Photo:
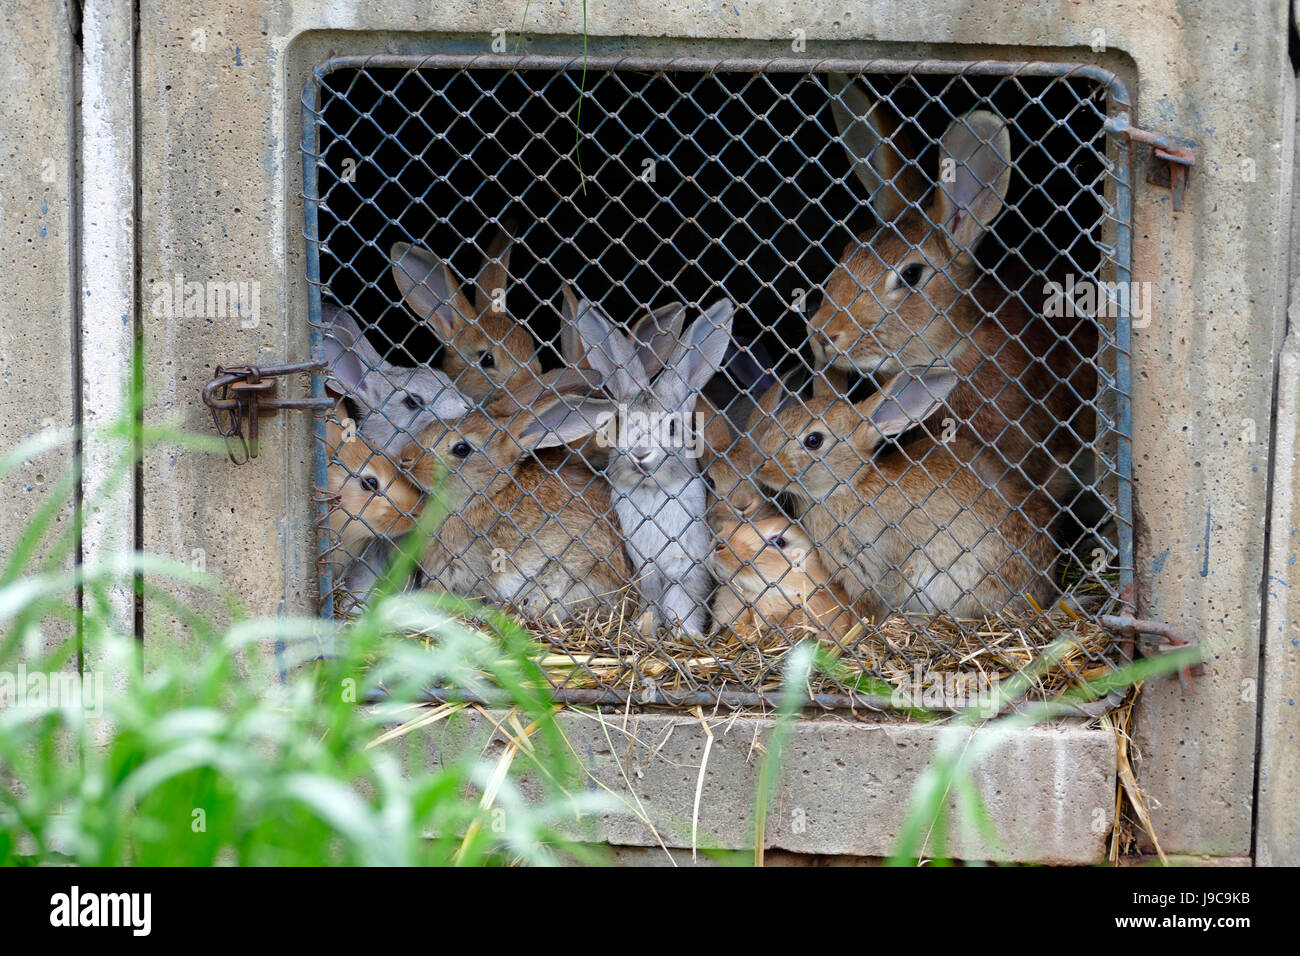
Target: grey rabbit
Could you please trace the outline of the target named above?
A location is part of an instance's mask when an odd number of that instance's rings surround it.
[[[419,434],[436,420],[447,421],[458,419],[470,409],[472,402],[457,390],[445,372],[421,366],[411,368],[396,366],[384,360],[362,331],[355,317],[343,307],[326,302],[322,309],[325,357],[329,363],[328,387],[350,399],[358,408],[358,432],[369,445],[380,452],[395,456],[412,437]]]
[[[637,348],[596,305],[584,301],[577,309],[577,327],[592,367],[604,377],[606,390],[619,406],[615,446],[611,449],[606,474],[614,492],[614,503],[639,588],[656,622],[695,636],[703,633],[712,578],[705,562],[713,542],[705,519],[707,487],[699,469],[699,449],[704,437],[693,429],[693,415],[701,387],[717,372],[730,341],[734,304],[725,298],[706,309],[675,346],[654,384]]]

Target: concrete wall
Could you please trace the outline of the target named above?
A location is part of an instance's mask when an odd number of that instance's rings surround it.
[[[574,835],[627,847],[691,848],[694,818],[699,848],[752,849],[755,802],[763,750],[770,740],[773,721],[711,716],[707,733],[698,717],[631,714],[614,711],[601,716],[562,713],[561,730],[590,775],[583,783],[589,789],[612,794],[624,809],[595,820],[595,830]],[[876,725],[837,718],[805,719],[794,724],[768,814],[766,847],[798,854],[888,857],[906,816],[914,783],[933,759],[941,734],[957,734],[959,747],[977,753],[989,731],[895,723]],[[1071,864],[1097,863],[1103,859],[1114,800],[1115,739],[1111,733],[1064,725],[1021,732],[977,764],[979,792],[998,835],[997,853],[949,806],[949,854],[964,858]],[[468,750],[495,759],[506,740],[478,713],[464,712],[426,740],[428,764],[438,766],[443,751],[453,757]],[[694,816],[696,786],[700,786],[698,818]],[[525,778],[525,794],[540,791]],[[706,759],[705,748],[709,734],[714,738]],[[526,758],[518,757],[520,771],[527,770]],[[937,850],[930,840],[923,856]]]
[[[74,153],[72,143],[75,94],[74,46],[65,3],[60,0],[18,0],[0,9],[0,67],[5,81],[0,106],[0,285],[4,290],[3,318],[0,322],[0,452],[45,429],[73,427],[77,416],[74,358]],[[71,443],[36,457],[0,481],[0,564],[7,560],[31,515],[55,485],[72,472]],[[74,513],[69,506],[59,515],[56,532],[68,528]],[[51,632],[50,639],[61,639],[65,634]]]
[[[1152,683],[1144,691],[1136,728],[1142,779],[1165,850],[1230,855],[1250,852],[1257,701],[1242,690],[1258,673],[1273,367],[1283,325],[1274,279],[1291,218],[1278,203],[1291,174],[1286,5],[1278,0],[1247,5],[1221,0],[1170,5],[1160,0],[1012,5],[991,2],[665,3],[591,4],[587,26],[594,50],[685,51],[690,37],[725,37],[734,51],[786,52],[793,30],[804,30],[810,58],[823,54],[1043,58],[1098,62],[1122,73],[1134,94],[1138,124],[1200,141],[1184,212],[1174,213],[1169,194],[1136,177],[1134,275],[1157,286],[1152,322],[1134,336],[1134,426],[1139,600],[1143,614],[1169,621],[1213,651],[1207,674],[1187,698],[1171,680]],[[491,28],[517,29],[524,6],[515,0],[444,3],[402,0],[379,6],[311,0],[213,3],[203,10],[144,0],[140,19],[141,269],[144,283],[174,278],[260,281],[261,317],[254,328],[224,317],[169,318],[143,314],[155,400],[147,416],[206,431],[211,425],[197,393],[217,362],[269,362],[307,355],[297,143],[298,99],[309,66],[328,52],[425,49],[452,33],[462,45],[489,47]],[[288,415],[267,427],[264,458],[239,470],[219,459],[159,451],[145,463],[144,547],[189,560],[198,555],[257,611],[312,609],[306,418]],[[582,25],[580,4],[534,3],[529,8],[527,32],[576,53]],[[174,632],[164,606],[151,604],[146,625],[156,641]]]
[[[1289,292],[1288,332],[1278,363],[1277,393],[1269,565],[1265,591],[1266,605],[1260,685],[1261,722],[1256,819],[1256,858],[1261,865],[1300,865],[1300,815],[1297,811],[1297,794],[1300,790],[1300,612],[1300,544],[1297,540],[1297,525],[1300,520],[1300,470],[1297,466],[1297,450],[1300,446],[1300,303],[1295,298],[1300,285],[1300,216],[1292,215],[1291,260],[1285,274],[1290,276],[1289,288],[1279,281],[1279,294]],[[1300,180],[1300,164],[1294,174]]]

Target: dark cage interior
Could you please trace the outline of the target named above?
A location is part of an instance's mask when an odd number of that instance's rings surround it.
[[[1128,480],[1119,465],[1117,308],[1051,299],[1053,290],[1115,281],[1127,267],[1115,251],[1115,168],[1105,144],[1106,87],[1091,76],[912,72],[847,75],[781,71],[635,71],[575,64],[569,69],[338,68],[325,72],[307,113],[316,141],[315,229],[329,388],[345,398],[327,433],[333,535],[326,561],[339,614],[358,602],[429,501],[435,483],[445,514],[420,552],[411,584],[487,598],[520,614],[537,635],[557,690],[612,695],[649,686],[688,694],[770,687],[783,650],[807,636],[823,640],[839,660],[816,688],[833,696],[910,687],[919,666],[997,680],[1025,665],[1054,640],[1069,638],[1056,687],[1099,673],[1121,659],[1095,620],[1119,598],[1120,487]],[[646,433],[630,422],[652,393],[651,434],[682,445],[664,459],[707,481],[664,482],[645,466],[626,484]],[[556,601],[552,578],[591,597],[593,569],[617,552],[610,579],[633,583],[617,601]],[[693,553],[676,519],[708,529],[707,554]],[[926,312],[902,340],[888,330],[906,309]],[[680,437],[663,392],[686,395]],[[577,518],[553,495],[557,486],[585,507]],[[853,508],[827,505],[851,488]]]

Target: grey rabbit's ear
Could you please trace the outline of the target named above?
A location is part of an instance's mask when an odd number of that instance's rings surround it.
[[[685,305],[678,301],[655,309],[636,323],[632,330],[633,339],[637,344],[637,353],[648,379],[653,378],[668,361],[680,339],[686,311]]]
[[[854,159],[854,172],[866,189],[873,210],[880,222],[892,222],[904,213],[908,206],[921,200],[925,192],[924,182],[916,162],[917,151],[889,103],[875,100],[851,76],[831,72],[826,78],[826,84],[832,96],[832,113],[846,148]]]
[[[730,300],[724,298],[706,309],[702,315],[694,321],[674,350],[659,381],[663,383],[661,394],[665,407],[677,408],[692,400],[692,396],[700,390],[719,369],[731,339],[732,324],[735,306]]]
[[[475,314],[449,267],[431,251],[399,241],[391,247],[390,256],[392,275],[405,304],[416,317],[430,326],[439,339],[445,343],[452,343],[460,329],[472,321]]]
[[[336,340],[341,343],[345,343],[359,356],[366,367],[372,369],[390,366],[368,340],[355,317],[346,308],[332,304],[323,305],[322,310],[323,323],[327,332],[334,332]]]
[[[567,365],[579,366],[587,355],[577,328],[579,301],[572,287],[567,283],[562,283],[561,318],[561,355]]]
[[[975,246],[1003,209],[1010,181],[1010,135],[1005,122],[991,112],[977,110],[953,122],[941,142],[940,170],[950,170],[951,176],[940,175],[929,216],[954,256],[969,257]]]
[[[606,386],[617,399],[626,402],[648,386],[648,377],[632,345],[596,305],[583,299],[578,306],[577,328],[590,365],[604,377]]]
[[[892,438],[919,424],[939,410],[960,381],[956,371],[945,365],[937,365],[922,369],[908,369],[897,374],[887,382],[878,395],[867,400],[858,407],[876,427],[884,438]]]
[[[558,398],[527,411],[519,413],[511,427],[514,438],[524,448],[537,450],[569,444],[582,438],[601,427],[616,414],[616,406],[607,400],[588,398],[573,402]]]
[[[327,302],[322,308],[324,356],[327,362],[327,387],[334,391],[358,399],[371,408],[379,407],[383,400],[383,370],[389,367],[380,357],[377,351],[368,341],[355,318],[345,308]]]
[[[500,227],[485,255],[484,261],[476,280],[476,306],[480,315],[492,309],[499,292],[503,301],[508,284],[509,261],[514,239],[514,223],[504,222]]]

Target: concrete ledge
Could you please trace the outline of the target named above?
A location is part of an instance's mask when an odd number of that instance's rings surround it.
[[[821,718],[799,721],[794,728],[767,829],[767,848],[832,857],[885,857],[892,851],[915,783],[930,761],[940,733],[965,731],[915,724],[883,724]],[[977,771],[977,784],[1008,860],[1078,864],[1101,862],[1114,807],[1116,750],[1111,733],[1064,724],[1017,732],[984,758]],[[685,716],[639,715],[598,715],[563,712],[558,719],[565,734],[592,777],[632,803],[627,780],[667,847],[689,847],[695,787],[707,737],[699,719]],[[699,846],[742,850],[753,846],[749,833],[762,748],[774,724],[770,719],[716,717],[708,720],[714,737],[700,798]],[[481,714],[465,712],[423,739],[428,761],[437,766],[444,750],[450,758],[470,747],[493,758],[505,740]],[[623,847],[658,847],[654,831],[628,813],[601,817],[594,839]],[[988,859],[991,850],[952,813],[949,854],[961,859]],[[419,746],[419,736],[411,735],[406,745]]]

